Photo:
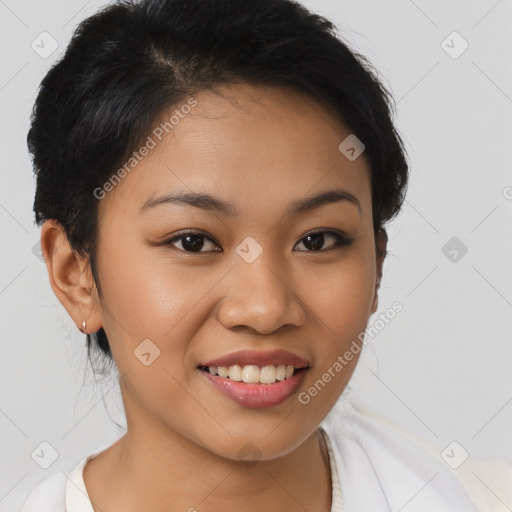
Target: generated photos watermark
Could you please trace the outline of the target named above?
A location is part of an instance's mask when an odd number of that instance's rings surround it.
[[[298,394],[298,401],[302,404],[307,405],[320,391],[324,389],[329,382],[346,367],[353,358],[361,352],[362,346],[368,344],[368,337],[372,339],[388,325],[403,309],[403,305],[396,300],[385,312],[380,314],[378,319],[357,336],[357,340],[354,339],[349,349],[345,351],[343,355],[338,355],[337,359],[333,363],[321,376],[317,381],[305,391]]]

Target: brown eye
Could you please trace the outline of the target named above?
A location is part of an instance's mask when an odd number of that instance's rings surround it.
[[[187,231],[171,238],[163,243],[166,245],[171,245],[183,252],[193,253],[210,252],[221,252],[222,250],[212,239],[200,232],[191,231]],[[307,248],[300,252],[323,252],[350,245],[353,241],[337,232],[329,231],[311,233],[302,238],[300,242]],[[335,241],[325,249],[326,239]],[[213,248],[204,250],[205,246],[208,247],[209,242]],[[181,244],[181,249],[177,244]]]
[[[202,250],[205,246],[205,240],[211,243],[214,247],[218,247],[216,243],[208,237],[201,233],[197,232],[189,231],[190,232],[183,233],[168,240],[164,242],[164,245],[172,245],[176,247],[180,250],[184,252],[198,253],[201,252],[212,252],[211,250]],[[178,242],[181,244],[181,248],[180,248],[173,244]],[[218,249],[213,249],[213,252],[220,252]]]
[[[301,243],[306,247],[306,251],[301,252],[321,252],[350,245],[353,241],[338,233],[329,231],[310,233],[301,239]],[[323,248],[326,238],[334,239],[334,243],[330,245],[327,249]]]

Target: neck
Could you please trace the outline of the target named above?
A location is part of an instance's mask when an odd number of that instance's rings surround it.
[[[89,462],[84,470],[84,478],[95,512],[150,510],[154,512],[189,512],[239,510],[246,512],[273,510],[329,512],[331,506],[331,478],[328,455],[318,428],[309,437],[290,453],[271,460],[242,461],[223,457],[198,445],[158,422],[155,418],[133,409],[128,397],[124,397],[128,424],[127,433],[113,445]]]

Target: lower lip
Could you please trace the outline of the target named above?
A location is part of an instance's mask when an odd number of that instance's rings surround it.
[[[277,381],[273,384],[250,384],[216,376],[213,375],[206,371],[198,369],[200,372],[222,393],[236,403],[245,407],[257,409],[264,408],[277,405],[283,402],[293,394],[299,385],[308,369],[303,369],[292,376],[281,381]]]

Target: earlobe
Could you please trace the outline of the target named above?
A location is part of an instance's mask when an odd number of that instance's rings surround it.
[[[372,314],[376,312],[378,307],[378,293],[380,286],[382,278],[383,272],[383,265],[387,252],[387,244],[388,238],[387,233],[384,228],[380,228],[375,240],[376,254],[376,281],[374,293],[374,297],[371,309]]]
[[[54,219],[48,219],[43,225],[41,231],[41,248],[46,265],[51,286],[55,294],[79,329],[82,325],[83,321],[87,321],[87,331],[92,332],[97,330],[102,326],[98,312],[98,303],[92,291],[95,287],[87,260],[79,256],[72,250],[62,225]]]

